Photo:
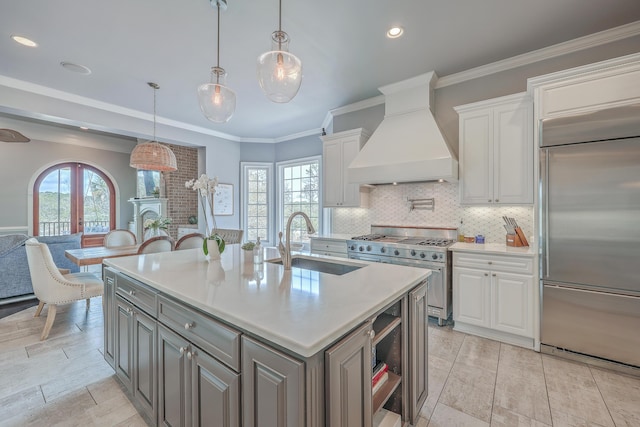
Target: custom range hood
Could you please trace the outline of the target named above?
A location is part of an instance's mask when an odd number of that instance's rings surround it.
[[[406,80],[378,88],[385,96],[385,117],[368,141],[348,167],[347,176],[348,182],[362,184],[382,184],[406,182],[444,181],[458,182],[458,164],[438,126],[432,113],[433,101],[433,86],[438,79],[434,71]]]

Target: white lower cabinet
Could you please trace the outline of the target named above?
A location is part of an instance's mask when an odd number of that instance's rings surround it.
[[[462,253],[454,253],[453,264],[453,317],[455,324],[454,329],[526,347],[533,347],[534,329],[534,291],[533,258]]]

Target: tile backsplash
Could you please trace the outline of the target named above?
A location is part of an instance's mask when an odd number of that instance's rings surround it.
[[[369,208],[332,208],[332,232],[336,233],[357,235],[369,233],[371,224],[401,226],[434,226],[457,227],[464,235],[484,234],[487,243],[503,243],[505,239],[502,216],[507,216],[515,218],[532,244],[534,231],[533,222],[533,206],[460,206],[459,201],[459,183],[413,183],[394,185],[381,185],[371,188]],[[435,198],[435,207],[433,211],[417,209],[411,211],[408,199],[421,199],[423,198]]]

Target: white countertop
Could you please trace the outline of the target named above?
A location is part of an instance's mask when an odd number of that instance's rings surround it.
[[[431,270],[336,258],[304,255],[347,264],[365,265],[361,269],[339,276],[295,268],[287,273],[281,265],[266,262],[261,265],[245,264],[239,245],[228,245],[219,261],[208,261],[200,249],[195,249],[108,259],[103,263],[230,324],[305,357],[311,356],[322,350],[411,289],[430,275]],[[279,258],[279,254],[275,248],[265,248],[265,259]]]
[[[537,248],[532,246],[526,247],[511,247],[501,243],[489,243],[483,244],[471,243],[457,242],[448,248],[452,251],[467,252],[490,254],[509,255],[526,256],[535,257],[537,254]]]

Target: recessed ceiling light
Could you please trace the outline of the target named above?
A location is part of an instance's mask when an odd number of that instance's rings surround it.
[[[88,130],[89,128],[84,126],[80,126],[80,129],[83,130]]]
[[[62,67],[69,71],[86,75],[88,75],[92,72],[88,67],[81,65],[69,62],[64,61],[60,63]]]
[[[20,36],[16,35],[11,35],[11,39],[20,44],[29,47],[38,47],[37,43],[25,37]]]
[[[386,36],[389,38],[396,38],[400,37],[403,33],[404,31],[402,27],[396,26],[397,27],[392,27],[387,31]]]

